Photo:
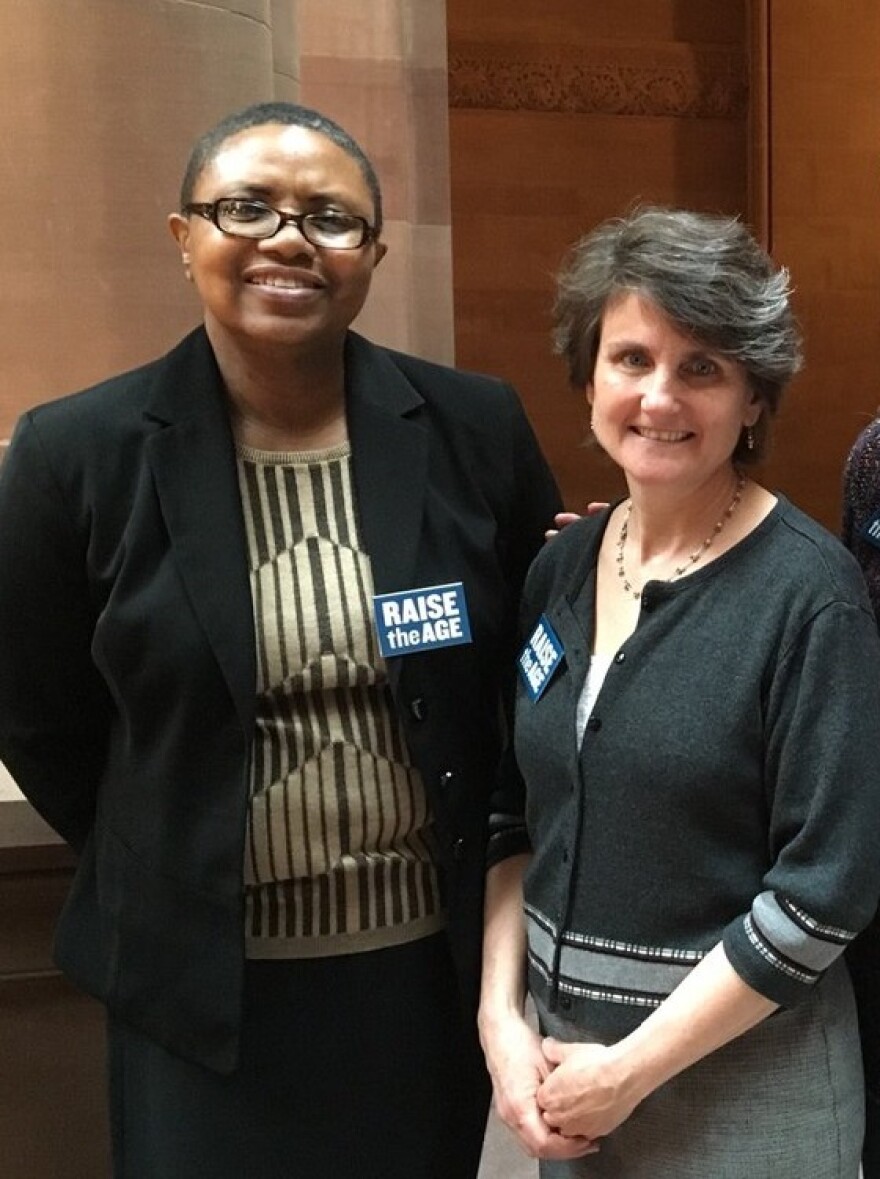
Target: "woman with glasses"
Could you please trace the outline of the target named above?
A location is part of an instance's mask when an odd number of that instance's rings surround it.
[[[457,372],[376,346],[350,330],[384,254],[380,188],[369,160],[346,132],[319,113],[291,104],[263,104],[232,114],[195,144],[170,226],[205,322],[161,360],[23,416],[0,475],[0,754],[35,806],[81,854],[75,882],[57,934],[57,960],[73,980],[108,1004],[114,1172],[129,1179],[315,1179],[472,1179],[477,1170],[489,1090],[475,1032],[488,794],[499,771],[518,597],[525,570],[560,502],[516,394],[502,382]]]
[[[864,1095],[855,1004],[843,952],[872,918],[880,889],[880,648],[875,621],[856,562],[830,534],[752,476],[785,386],[800,365],[800,339],[789,302],[788,279],[735,218],[645,207],[597,227],[575,246],[558,282],[556,343],[588,405],[595,440],[625,474],[629,495],[599,514],[570,525],[537,556],[524,589],[515,747],[525,793],[500,794],[490,853],[481,1029],[501,1114],[550,1179],[857,1179],[864,1122]],[[525,985],[535,998],[543,1039],[521,1015]]]

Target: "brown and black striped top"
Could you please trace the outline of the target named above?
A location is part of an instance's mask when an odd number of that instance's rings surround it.
[[[414,940],[443,925],[431,819],[420,775],[412,764],[392,702],[384,660],[378,650],[372,615],[373,585],[369,558],[359,542],[348,443],[324,451],[278,453],[239,448],[238,469],[248,542],[257,649],[257,724],[253,743],[250,805],[245,867],[247,952],[250,957],[302,957],[347,953]]]

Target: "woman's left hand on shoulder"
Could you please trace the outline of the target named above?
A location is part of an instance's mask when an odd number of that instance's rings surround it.
[[[629,1069],[614,1049],[598,1044],[566,1043],[546,1037],[542,1043],[544,1055],[553,1070],[540,1086],[536,1095],[537,1103],[548,1126],[566,1136],[582,1136],[595,1140],[609,1134],[627,1119],[641,1098]]]

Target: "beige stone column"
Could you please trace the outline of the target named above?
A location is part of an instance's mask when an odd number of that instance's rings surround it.
[[[446,0],[298,0],[298,33],[301,101],[333,117],[355,136],[373,160],[382,182],[389,252],[377,273],[369,301],[356,326],[372,339],[434,359],[451,362],[454,356],[446,55]]]
[[[0,335],[0,439],[7,437],[18,414],[25,408],[157,355],[198,320],[198,309],[181,275],[176,253],[163,221],[176,202],[180,176],[192,140],[226,112],[254,100],[294,97],[298,86],[294,0],[0,0],[0,304],[3,326]]]

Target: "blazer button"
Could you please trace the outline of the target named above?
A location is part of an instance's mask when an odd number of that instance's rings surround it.
[[[466,847],[464,838],[458,838],[453,842],[452,851],[453,859],[458,862],[464,860]]]
[[[602,721],[598,716],[592,715],[588,720],[586,726],[587,729],[592,732],[598,732],[602,726]]]
[[[417,721],[424,721],[427,717],[427,704],[423,697],[416,697],[410,703],[410,712],[413,718]]]
[[[446,771],[441,773],[439,778],[440,786],[446,788],[450,786],[454,778],[454,775],[452,771]]]

